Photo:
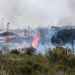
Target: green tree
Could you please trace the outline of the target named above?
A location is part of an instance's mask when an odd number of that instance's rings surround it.
[[[51,39],[52,43],[56,46],[62,46],[68,43],[72,45],[72,53],[74,53],[74,49],[75,37],[75,29],[64,29],[59,31],[54,35],[53,35]]]

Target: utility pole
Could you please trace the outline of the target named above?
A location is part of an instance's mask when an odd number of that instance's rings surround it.
[[[7,32],[9,32],[9,25],[10,23],[8,21],[7,26]]]

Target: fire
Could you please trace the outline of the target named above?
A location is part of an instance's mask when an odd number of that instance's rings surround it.
[[[38,34],[34,39],[32,43],[32,47],[34,48],[38,48],[36,47],[38,46],[41,34],[41,32],[38,33]]]

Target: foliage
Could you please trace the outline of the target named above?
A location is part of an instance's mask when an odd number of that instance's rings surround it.
[[[62,47],[57,47],[55,48],[47,50],[49,51],[44,54],[45,55],[35,53],[34,55],[34,51],[31,53],[29,53],[29,52],[22,55],[23,54],[17,54],[13,55],[12,53],[8,55],[0,55],[0,75],[75,75],[75,55],[71,54],[68,54],[67,52],[69,49]],[[33,49],[31,48],[26,49],[30,51]]]
[[[62,46],[68,43],[72,45],[72,53],[74,53],[74,49],[75,37],[75,29],[64,29],[59,31],[54,35],[53,35],[51,39],[52,43],[56,46]]]
[[[9,53],[14,54],[19,54],[19,52],[16,48],[15,50],[11,50],[11,52]]]
[[[32,47],[28,48],[25,49],[25,54],[29,55],[33,55],[35,53],[35,49]]]

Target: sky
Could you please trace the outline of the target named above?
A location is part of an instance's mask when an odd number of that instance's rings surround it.
[[[7,26],[5,25],[7,24],[5,23],[10,22],[10,28],[26,28],[27,26],[31,26],[33,28],[41,27],[45,27],[49,25],[52,26],[52,25],[56,26],[60,26],[69,24],[73,24],[74,26],[75,22],[75,13],[74,15],[75,11],[75,0],[0,0],[0,19],[1,25],[3,20],[3,25]]]

